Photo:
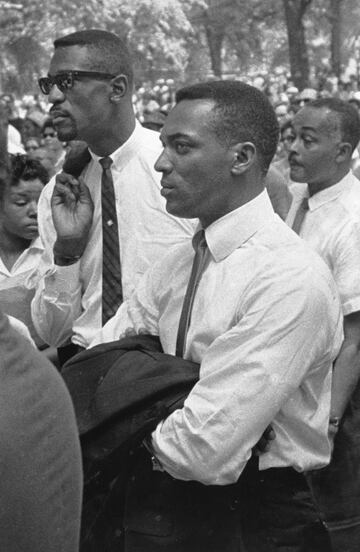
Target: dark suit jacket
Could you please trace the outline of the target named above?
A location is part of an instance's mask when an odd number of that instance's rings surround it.
[[[54,366],[10,326],[6,317],[0,313],[0,550],[6,552],[77,552],[79,543],[82,483],[81,456],[73,408],[66,387]]]

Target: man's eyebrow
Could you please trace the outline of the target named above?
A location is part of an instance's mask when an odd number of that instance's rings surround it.
[[[317,129],[315,127],[307,126],[302,126],[301,129],[303,131],[310,131],[317,132]]]
[[[191,136],[187,134],[179,132],[178,132],[171,134],[165,133],[161,133],[160,135],[160,139],[163,143],[165,139],[169,142],[173,141],[179,138],[191,138]]]

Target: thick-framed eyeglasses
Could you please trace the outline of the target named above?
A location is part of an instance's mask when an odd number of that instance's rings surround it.
[[[68,71],[60,72],[53,76],[42,77],[38,79],[38,83],[41,90],[43,94],[48,95],[55,84],[61,92],[65,92],[69,90],[73,87],[75,80],[80,78],[103,79],[112,79],[117,75],[102,72],[84,71]]]

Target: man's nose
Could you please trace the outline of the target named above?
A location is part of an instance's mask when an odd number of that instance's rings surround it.
[[[164,173],[167,172],[167,173],[172,171],[172,165],[164,149],[155,163],[154,167],[156,171]]]
[[[65,97],[64,93],[60,91],[56,84],[54,84],[51,89],[49,95],[49,102],[53,104],[55,103],[62,102],[64,101]]]
[[[289,153],[297,151],[298,145],[298,137],[293,137],[293,138],[290,142],[289,140],[289,145],[288,147]]]

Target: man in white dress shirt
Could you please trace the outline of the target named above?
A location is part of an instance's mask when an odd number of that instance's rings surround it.
[[[131,332],[159,335],[164,351],[200,363],[200,377],[183,406],[159,424],[146,445],[153,452],[154,472],[150,467],[150,453],[136,464],[129,485],[125,517],[125,550],[170,551],[277,551],[329,551],[328,536],[312,500],[303,472],[325,466],[330,460],[331,445],[328,435],[332,365],[342,342],[342,317],[335,284],[324,262],[280,220],[273,210],[264,186],[265,175],[276,149],[278,128],[274,112],[265,96],[255,88],[239,82],[211,82],[184,88],[177,93],[177,104],[166,120],[161,135],[164,150],[154,166],[162,175],[162,193],[168,211],[178,217],[199,217],[200,225],[192,243],[179,245],[147,272],[133,295],[104,327],[92,344],[110,341]],[[277,437],[258,461],[251,459],[252,449],[271,422]],[[187,285],[197,273],[192,292]]]
[[[314,488],[331,530],[334,550],[358,551],[360,539],[360,447],[359,443],[360,429],[359,407],[360,341],[360,182],[351,172],[352,154],[360,138],[360,120],[358,112],[346,102],[335,99],[319,99],[306,106],[295,115],[293,122],[293,141],[289,155],[291,179],[300,183],[292,189],[294,197],[287,221],[299,234],[325,261],[331,270],[339,292],[344,318],[344,342],[334,365],[330,431],[336,435],[333,459],[329,467],[316,473],[313,478]]]
[[[106,156],[112,163],[110,171],[114,187],[120,256],[121,277],[117,276],[117,288],[122,287],[122,298],[127,300],[144,271],[174,245],[188,240],[193,234],[193,222],[174,218],[166,212],[164,199],[160,195],[160,179],[153,167],[161,149],[158,133],[143,128],[135,119],[132,104],[133,76],[130,56],[123,42],[114,34],[98,30],[76,32],[56,40],[48,76],[39,79],[40,86],[52,105],[50,112],[60,141],[83,140],[89,145],[89,162],[81,174],[90,192],[90,196],[72,196],[71,185],[78,186],[75,178],[55,183],[55,178],[51,181],[40,198],[38,209],[39,230],[45,249],[40,270],[43,277],[33,304],[33,319],[39,333],[47,343],[60,347],[70,339],[77,346],[86,348],[102,325],[102,276],[103,262],[101,185],[103,169],[99,161]],[[88,203],[93,204],[93,217],[79,240],[77,223],[82,223],[81,207],[87,209]]]

